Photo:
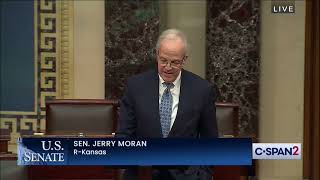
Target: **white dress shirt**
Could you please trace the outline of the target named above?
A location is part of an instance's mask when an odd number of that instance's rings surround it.
[[[170,130],[172,127],[174,122],[178,111],[179,97],[180,93],[181,77],[181,70],[178,76],[174,82],[173,81],[174,87],[171,89],[170,89],[173,99],[172,108],[171,121]],[[162,83],[164,83],[165,82],[159,74],[159,107],[160,105],[162,96],[166,88],[166,85]]]

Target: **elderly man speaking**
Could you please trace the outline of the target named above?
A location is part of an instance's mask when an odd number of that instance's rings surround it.
[[[187,59],[187,39],[183,32],[176,29],[168,29],[159,36],[156,47],[157,55],[157,70],[151,70],[132,77],[128,79],[127,84],[123,98],[121,100],[120,107],[119,126],[115,137],[146,138],[200,138],[217,137],[217,124],[215,115],[214,96],[213,88],[207,81],[192,73],[182,68]],[[156,167],[153,171],[153,179],[166,180],[177,179],[186,180],[211,179],[211,173],[208,167],[181,166],[177,167]],[[124,174],[124,180],[137,179],[137,172],[135,168],[129,168]]]

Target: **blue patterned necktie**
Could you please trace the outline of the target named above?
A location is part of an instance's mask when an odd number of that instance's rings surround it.
[[[162,83],[166,85],[166,88],[162,96],[160,105],[159,109],[161,126],[162,130],[163,137],[166,138],[168,135],[170,131],[171,121],[172,108],[173,100],[172,95],[170,89],[174,87],[174,84],[172,83]]]

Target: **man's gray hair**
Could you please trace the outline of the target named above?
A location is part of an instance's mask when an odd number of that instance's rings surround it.
[[[157,52],[159,50],[161,42],[164,40],[170,39],[173,40],[177,39],[181,39],[184,44],[185,52],[186,55],[187,53],[188,45],[186,35],[181,31],[177,29],[168,29],[164,31],[163,31],[159,37],[157,41],[156,48]]]

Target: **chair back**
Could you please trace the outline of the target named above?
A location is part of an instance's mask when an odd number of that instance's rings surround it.
[[[237,137],[239,134],[239,129],[238,125],[239,121],[239,106],[235,104],[229,103],[221,103],[217,102],[216,105],[216,114],[218,129],[219,137]]]
[[[117,101],[108,100],[86,99],[58,99],[54,100],[46,101],[46,135],[78,135],[81,133],[88,135],[98,135],[111,134],[115,131],[117,122],[116,116],[118,105]]]

